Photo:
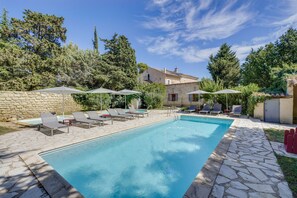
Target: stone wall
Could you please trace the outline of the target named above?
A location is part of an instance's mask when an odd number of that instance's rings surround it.
[[[9,121],[29,118],[40,117],[40,113],[48,111],[53,112],[60,114],[62,113],[62,99],[63,101],[62,95],[58,94],[43,93],[33,92],[8,91],[7,91],[0,91],[0,121]],[[65,113],[70,112],[82,110],[81,106],[76,103],[73,99],[71,95],[65,95]]]
[[[198,82],[192,82],[190,83],[186,83],[176,84],[166,85],[166,95],[164,99],[164,105],[173,106],[185,106],[194,105],[198,105],[199,103],[198,101],[194,102],[195,101],[189,101],[189,96],[187,93],[198,90],[199,88]],[[178,94],[178,101],[168,101],[168,94],[174,94],[174,93]]]

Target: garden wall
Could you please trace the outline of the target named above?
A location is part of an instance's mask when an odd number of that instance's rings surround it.
[[[32,92],[10,91],[0,91],[0,121],[10,121],[24,119],[29,118],[40,117],[40,113],[48,111],[52,112],[56,112],[61,115],[62,111],[62,95],[56,94],[44,93]],[[76,103],[73,99],[71,95],[65,95],[65,113],[70,112],[82,110],[81,106]]]

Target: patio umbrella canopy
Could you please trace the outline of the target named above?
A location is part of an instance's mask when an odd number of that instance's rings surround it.
[[[117,92],[109,89],[106,89],[101,87],[101,88],[96,89],[85,92],[88,93],[96,93],[100,94],[100,107],[102,111],[102,94],[106,94],[115,93]]]
[[[226,94],[226,105],[228,111],[228,98],[227,94],[233,94],[242,93],[240,91],[229,89],[223,89],[225,90],[221,90],[213,93],[214,94]]]
[[[193,91],[186,94],[189,94],[187,95],[198,94],[199,100],[199,105],[201,105],[200,102],[200,95],[205,94],[210,94],[210,92],[208,92],[201,90],[195,90],[197,91]]]
[[[120,95],[124,95],[125,97],[125,109],[126,107],[126,96],[129,95],[139,94],[142,92],[132,90],[124,89],[119,91],[115,93],[112,94]]]
[[[32,92],[42,92],[49,93],[62,94],[63,98],[62,104],[63,120],[64,118],[64,112],[65,94],[78,94],[85,93],[85,92],[72,88],[67,87],[63,86],[59,87],[49,88],[39,90],[35,90]]]

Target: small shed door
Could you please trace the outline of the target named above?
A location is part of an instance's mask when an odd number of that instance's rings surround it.
[[[269,100],[266,100],[264,104],[264,118],[265,122],[269,122],[278,123],[280,122],[280,100],[278,99],[273,99]]]

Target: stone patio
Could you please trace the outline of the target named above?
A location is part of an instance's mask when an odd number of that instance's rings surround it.
[[[248,197],[292,197],[292,193],[288,186],[287,182],[284,180],[284,176],[277,162],[271,146],[264,133],[261,122],[249,120],[238,119],[236,125],[237,129],[233,139],[228,150],[226,158],[221,167],[212,190],[211,197],[239,197],[243,198]]]
[[[61,132],[53,136],[49,136],[49,132],[44,131],[40,132],[33,128],[0,136],[0,197],[49,197],[48,192],[53,191],[52,197],[59,197],[66,191],[74,197],[80,196],[80,194],[66,182],[52,174],[52,168],[44,162],[38,163],[41,159],[37,154],[41,152],[86,140],[106,135],[168,119],[172,119],[173,114],[169,118],[165,111],[152,111],[149,117],[123,122],[117,121],[112,125],[107,125],[103,127],[96,127],[89,129],[85,129],[75,126],[70,127],[70,134]],[[209,190],[211,198],[212,197],[292,197],[292,194],[277,163],[271,147],[264,134],[261,122],[254,121],[247,119],[236,119],[233,124],[235,132],[226,134],[229,143],[224,143],[226,139],[223,139],[209,159],[198,176],[209,184],[213,184]],[[60,186],[51,187],[55,182],[57,178],[60,182]],[[202,174],[206,170],[211,170],[212,175]],[[200,190],[206,183],[201,182],[198,186]],[[202,197],[208,197],[209,193],[204,193]],[[221,163],[216,163],[217,158],[221,159]],[[65,132],[68,129],[61,129]]]

